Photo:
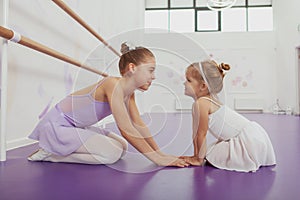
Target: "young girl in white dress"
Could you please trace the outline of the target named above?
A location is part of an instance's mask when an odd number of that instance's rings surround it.
[[[185,95],[192,97],[195,101],[192,108],[193,126],[193,134],[194,156],[182,156],[186,161],[192,165],[203,165],[205,161],[218,168],[223,169],[244,172],[254,172],[261,166],[267,166],[276,164],[275,156],[272,144],[265,130],[256,122],[250,121],[240,114],[231,109],[227,106],[222,104],[218,99],[217,94],[222,90],[223,86],[224,70],[229,70],[230,66],[223,63],[219,65],[214,61],[210,60],[206,60],[199,63],[194,63],[186,68]],[[207,148],[206,141],[206,137],[208,131],[218,140]]]

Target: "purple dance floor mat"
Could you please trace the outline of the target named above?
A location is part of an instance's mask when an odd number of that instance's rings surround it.
[[[277,160],[277,165],[269,167],[261,167],[256,173],[245,173],[222,170],[210,166],[181,168],[169,167],[158,167],[139,154],[130,146],[129,151],[124,158],[112,165],[94,165],[59,163],[41,162],[30,162],[25,158],[39,147],[35,144],[8,151],[6,162],[0,162],[0,200],[78,200],[110,200],[126,199],[135,200],[165,199],[184,200],[204,199],[213,200],[293,200],[300,199],[300,190],[298,184],[300,177],[299,169],[300,159],[300,118],[296,116],[264,114],[243,114],[248,118],[261,124],[267,131],[273,144]],[[176,155],[188,155],[192,154],[191,137],[191,118],[189,113],[183,114],[152,114],[144,115],[144,119],[148,124],[155,139],[164,152]],[[114,123],[106,127],[117,132]],[[214,139],[208,137],[209,141]]]

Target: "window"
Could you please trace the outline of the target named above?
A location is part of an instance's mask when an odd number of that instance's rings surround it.
[[[178,32],[192,32],[195,30],[193,29],[194,23],[194,10],[192,9],[181,9],[177,10],[170,10],[170,30]]]
[[[206,10],[201,11],[197,12],[197,23],[196,28],[197,30],[208,31],[217,31],[219,30],[218,25],[218,14],[219,13]]]
[[[154,28],[167,29],[168,31],[185,32],[210,32],[219,31],[223,32],[264,31],[273,31],[273,17],[272,0],[237,0],[235,4],[232,8],[219,11],[212,11],[207,6],[207,0],[145,0],[145,28]]]
[[[269,7],[252,7],[248,9],[248,30],[251,31],[262,31],[273,30],[273,24],[272,9]]]
[[[186,7],[193,7],[193,0],[170,0],[170,6],[171,8]]]
[[[242,8],[234,8],[225,10],[221,12],[221,16],[222,20],[221,23],[222,31],[226,32],[245,31],[247,30],[246,24],[247,20],[246,15],[246,8],[240,7]]]

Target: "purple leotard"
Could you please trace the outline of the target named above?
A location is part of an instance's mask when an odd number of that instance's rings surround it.
[[[103,81],[102,79],[90,93],[82,95],[69,95],[56,104],[39,122],[30,135],[29,138],[39,141],[39,146],[49,152],[58,155],[65,156],[75,151],[91,136],[95,134],[105,134],[109,131],[91,126],[95,124],[112,113],[108,102],[100,102],[94,99],[92,95],[96,89]]]

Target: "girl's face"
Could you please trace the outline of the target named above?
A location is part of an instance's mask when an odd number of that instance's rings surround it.
[[[184,94],[193,98],[195,98],[199,97],[200,93],[200,90],[201,84],[198,80],[193,77],[191,72],[189,71],[191,70],[187,70],[186,75],[186,81],[184,82],[185,90]]]
[[[150,86],[152,82],[155,78],[155,74],[154,74],[156,66],[156,63],[154,58],[150,58],[146,61],[148,62],[143,63],[138,66],[135,67],[134,78],[138,88],[144,91],[149,89]]]

